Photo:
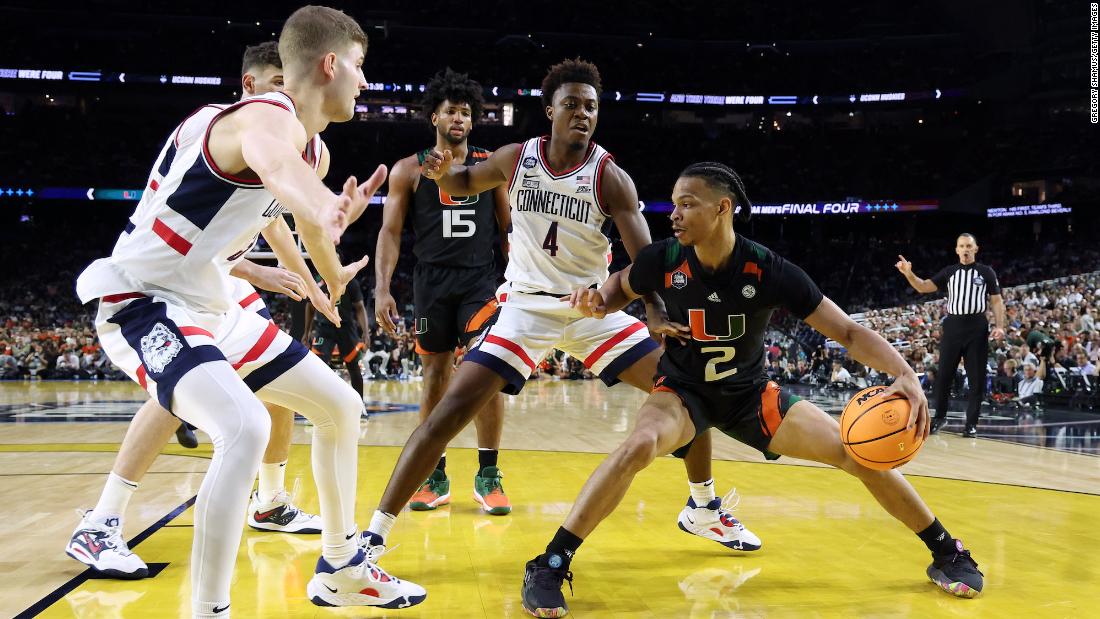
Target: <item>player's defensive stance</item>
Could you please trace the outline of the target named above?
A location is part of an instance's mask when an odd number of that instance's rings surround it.
[[[233,104],[204,106],[183,121],[161,150],[149,179],[149,187],[108,259],[97,260],[82,273],[76,286],[82,302],[99,301],[96,329],[109,357],[173,414],[205,431],[212,438],[214,454],[196,500],[191,565],[192,612],[195,617],[229,617],[230,587],[241,535],[240,521],[268,438],[270,418],[260,399],[300,412],[314,424],[312,461],[322,520],[322,554],[306,592],[315,604],[401,607],[419,603],[426,596],[422,587],[393,578],[369,562],[356,544],[355,501],[359,423],[363,404],[358,395],[297,341],[236,301],[229,273],[268,225],[281,224],[284,207],[294,215],[300,235],[333,298],[312,300],[338,324],[332,303],[367,259],[343,267],[333,246],[349,222],[357,218],[385,176],[384,166],[361,188],[350,177],[339,196],[325,188],[311,164],[310,143],[330,123],[351,120],[357,95],[366,87],[362,66],[368,40],[358,24],[340,11],[311,5],[295,12],[284,25],[278,45],[285,72],[285,91],[248,98]]]
[[[853,321],[822,293],[802,270],[765,247],[735,233],[733,226],[735,206],[741,206],[740,220],[747,220],[752,210],[739,177],[725,165],[703,161],[683,170],[673,189],[672,227],[675,238],[655,243],[640,251],[631,266],[612,275],[600,289],[579,288],[563,300],[586,316],[602,318],[645,294],[655,292],[664,300],[670,320],[678,324],[680,340],[667,339],[652,392],[640,410],[634,431],[597,469],[587,481],[565,522],[544,553],[527,563],[522,593],[524,609],[538,617],[561,617],[568,612],[561,590],[563,580],[573,581],[569,563],[581,543],[620,502],[635,475],[659,456],[672,452],[712,426],[761,452],[770,460],[783,455],[830,464],[859,478],[886,510],[920,537],[934,556],[927,575],[947,592],[970,598],[982,591],[983,578],[961,541],[951,537],[900,472],[865,469],[849,457],[841,444],[838,423],[815,405],[786,392],[763,374],[764,333],[774,308],[783,307],[847,349],[853,358],[897,378],[882,398],[897,392],[910,400],[919,432],[927,435],[928,405],[914,372],[884,338]]]

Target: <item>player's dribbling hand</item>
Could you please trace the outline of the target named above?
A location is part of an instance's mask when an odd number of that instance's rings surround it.
[[[375,315],[377,323],[391,336],[396,336],[396,322],[399,316],[395,300],[390,293],[386,292],[376,293],[375,304]]]
[[[246,280],[256,287],[267,291],[286,295],[295,301],[299,301],[307,297],[305,281],[300,275],[280,267],[272,267],[256,265],[255,270]]]
[[[602,295],[598,290],[590,288],[579,288],[569,295],[559,299],[560,301],[569,303],[570,307],[579,311],[583,316],[592,318],[603,319],[607,313],[607,309],[605,301]]]
[[[441,152],[433,148],[427,155],[422,166],[422,174],[429,179],[436,180],[445,175],[454,159],[453,154],[449,149]]]
[[[348,177],[343,186],[341,196],[342,200],[337,203],[346,216],[346,227],[356,221],[369,206],[370,200],[386,180],[388,172],[386,165],[379,165],[374,172],[363,184],[359,185],[355,176]]]
[[[915,373],[910,372],[897,378],[891,386],[880,395],[883,399],[895,394],[899,394],[909,400],[911,410],[909,428],[917,427],[917,434],[924,439],[928,438],[929,429],[929,412],[927,399]]]
[[[904,275],[909,275],[912,271],[912,264],[910,261],[906,260],[904,256],[899,254],[898,256],[899,260],[895,265],[898,270]]]

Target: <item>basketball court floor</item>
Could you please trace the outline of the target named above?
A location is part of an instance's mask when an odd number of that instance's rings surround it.
[[[720,495],[736,487],[741,498],[735,514],[764,540],[761,551],[740,554],[678,531],[675,518],[689,495],[681,462],[663,457],[639,476],[618,510],[585,542],[573,563],[575,598],[566,593],[574,617],[1097,617],[1100,594],[1100,416],[1048,414],[1038,418],[992,417],[975,440],[948,433],[932,437],[917,458],[902,469],[948,529],[966,542],[986,576],[985,592],[976,600],[955,599],[938,590],[923,574],[930,557],[917,538],[883,512],[859,483],[836,470],[787,459],[767,464],[757,452],[716,435],[714,474]],[[433,512],[402,513],[389,541],[396,546],[381,562],[389,571],[427,587],[426,603],[404,611],[317,608],[304,597],[319,549],[319,537],[244,531],[233,589],[235,617],[521,617],[520,589],[525,561],[538,554],[561,523],[585,478],[629,430],[643,394],[623,385],[608,390],[598,381],[534,381],[508,403],[500,466],[515,511],[507,517],[480,513],[471,496],[476,457],[473,428],[466,429],[447,453],[453,504]],[[126,538],[156,576],[130,582],[93,579],[63,552],[81,509],[93,507],[130,417],[145,398],[129,383],[19,382],[0,384],[0,534],[8,545],[0,579],[0,616],[157,618],[188,616],[192,504],[210,455],[209,443],[190,451],[171,443],[142,483],[126,515]],[[415,426],[419,383],[367,382],[368,411],[360,441],[358,518],[365,526],[405,439]],[[318,503],[309,468],[309,425],[300,421],[288,470],[288,485],[301,476],[298,505],[315,512]],[[839,411],[844,394],[811,394],[826,410]]]

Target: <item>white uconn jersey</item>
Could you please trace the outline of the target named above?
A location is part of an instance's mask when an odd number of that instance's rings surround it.
[[[158,156],[141,200],[116,244],[110,258],[96,261],[79,277],[77,288],[83,302],[113,294],[134,292],[135,286],[163,291],[191,306],[210,312],[225,312],[234,301],[229,271],[238,263],[257,240],[259,232],[284,211],[255,175],[245,178],[220,171],[210,156],[207,143],[211,126],[219,117],[246,104],[269,104],[296,114],[293,99],[282,93],[268,93],[225,105],[207,105],[195,111],[179,125]],[[321,145],[319,135],[310,140],[303,158],[315,168],[319,165]]]
[[[592,141],[581,164],[569,170],[559,172],[551,169],[545,158],[549,137],[532,138],[524,143],[509,184],[512,228],[509,235],[509,256],[505,276],[515,291],[567,294],[577,288],[601,284],[606,281],[611,254],[610,243],[601,230],[609,218],[600,200],[600,178],[606,165],[613,157],[604,149]]]

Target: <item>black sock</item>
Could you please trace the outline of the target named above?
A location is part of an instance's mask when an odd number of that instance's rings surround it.
[[[479,471],[491,466],[492,467],[496,467],[498,463],[498,450],[496,449],[478,448],[479,467]]]
[[[917,534],[931,552],[942,555],[952,553],[956,551],[954,540],[937,518],[926,528]]]
[[[562,569],[568,569],[570,563],[573,556],[583,541],[583,540],[567,530],[563,527],[559,527],[554,537],[546,548],[546,552],[540,559],[540,563],[552,567],[560,567],[550,565],[550,555],[559,555],[563,560]]]
[[[446,455],[441,456],[437,465],[436,469],[440,471],[445,472],[446,466]]]

